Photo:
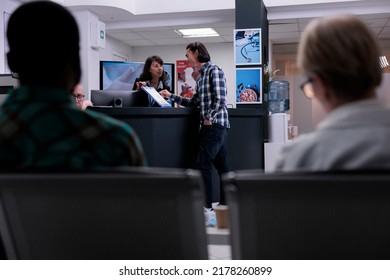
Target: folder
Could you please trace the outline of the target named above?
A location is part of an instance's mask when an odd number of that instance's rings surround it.
[[[155,89],[156,88],[152,87],[142,86],[141,89],[145,91],[147,93],[162,107],[172,107],[172,105],[165,100]]]

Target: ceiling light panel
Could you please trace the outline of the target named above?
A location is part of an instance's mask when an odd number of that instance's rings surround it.
[[[210,37],[219,36],[219,34],[212,28],[199,28],[195,29],[182,29],[176,30],[174,31],[184,38],[197,37]]]

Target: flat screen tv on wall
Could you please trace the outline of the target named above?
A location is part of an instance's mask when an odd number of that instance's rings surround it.
[[[0,74],[0,104],[2,104],[10,91],[11,90],[19,86],[19,81],[17,77],[13,74]]]
[[[131,62],[109,61],[100,61],[100,90],[132,90],[136,78],[138,78],[141,74],[144,66],[144,62]],[[174,63],[164,63],[164,69],[168,76],[169,80],[168,84],[171,88],[171,92],[174,93],[175,85],[174,81],[175,75],[175,67]]]

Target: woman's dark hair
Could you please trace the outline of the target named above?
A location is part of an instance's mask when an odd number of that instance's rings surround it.
[[[151,81],[152,77],[150,70],[152,63],[155,61],[161,65],[163,66],[164,64],[163,59],[162,61],[161,57],[155,55],[147,58],[144,65],[143,71],[140,76],[140,81]],[[167,86],[168,81],[168,77],[166,72],[164,69],[162,76],[160,77],[160,81],[162,81],[165,87],[166,84]]]
[[[199,62],[203,63],[208,62],[211,60],[210,55],[208,51],[204,45],[200,42],[194,42],[187,45],[186,50],[188,49],[193,52],[198,51],[198,55],[197,57]]]

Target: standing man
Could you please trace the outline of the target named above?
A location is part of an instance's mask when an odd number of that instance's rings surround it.
[[[192,98],[184,98],[173,94],[165,90],[160,93],[165,97],[183,106],[190,107],[200,107],[200,147],[197,159],[197,167],[201,172],[203,176],[206,189],[206,211],[212,211],[213,178],[212,173],[212,164],[217,169],[220,179],[220,204],[226,204],[221,179],[221,175],[229,171],[227,163],[225,143],[230,126],[226,104],[227,92],[225,76],[221,68],[211,62],[209,53],[205,46],[199,42],[195,42],[187,45],[186,50],[186,56],[192,68],[198,67],[200,74],[196,81],[196,92]]]

